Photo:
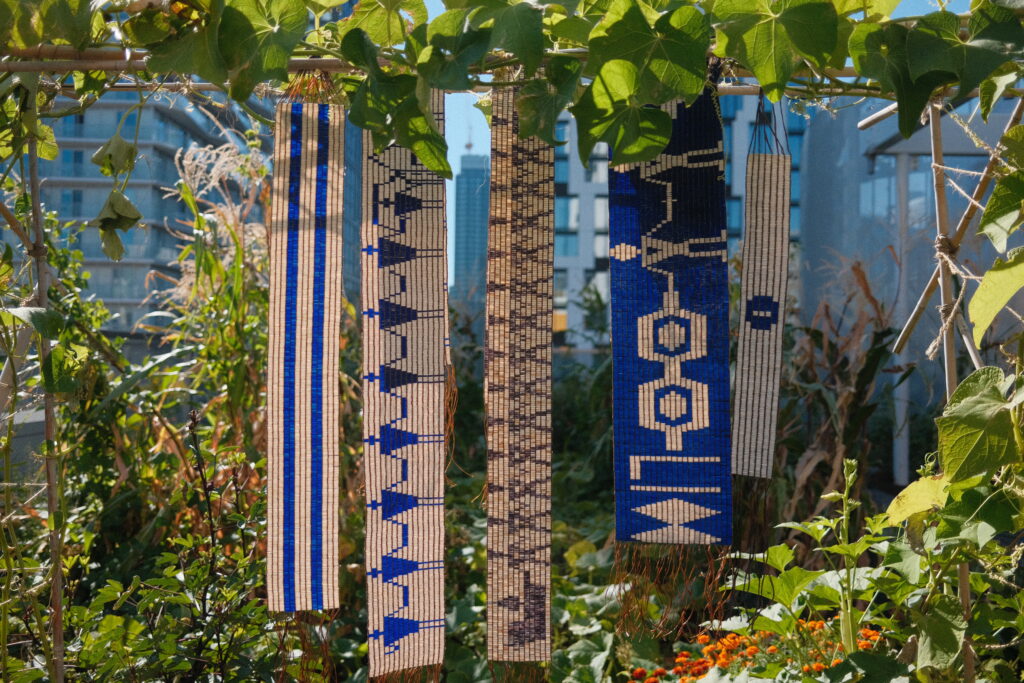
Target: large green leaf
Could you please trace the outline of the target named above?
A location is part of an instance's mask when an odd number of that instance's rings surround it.
[[[544,77],[530,80],[522,86],[516,99],[516,104],[519,115],[519,125],[520,135],[525,138],[535,135],[551,145],[559,145],[565,142],[556,139],[555,131],[558,117],[572,101],[579,83],[582,67],[579,60],[568,56],[556,56],[550,60],[545,69]]]
[[[212,83],[222,84],[226,81],[228,74],[219,46],[220,23],[224,7],[224,0],[213,0],[204,14],[204,23],[200,26],[193,26],[183,35],[174,36],[150,48],[150,55],[147,64],[151,71],[162,73],[194,74]]]
[[[719,33],[717,42],[724,45],[724,54],[737,60],[753,73],[769,98],[777,102],[784,94],[786,85],[804,57],[823,66],[837,48],[838,34],[838,16],[831,2],[812,0],[716,0],[713,11],[718,23],[716,27]]]
[[[339,28],[344,31],[358,28],[364,30],[376,44],[386,47],[397,45],[403,42],[410,28],[425,23],[429,17],[423,0],[361,0],[357,5],[351,18],[339,24]]]
[[[979,233],[987,236],[999,252],[1006,252],[1008,237],[1019,228],[1024,208],[1024,170],[1019,170],[1002,177],[997,182],[983,212],[979,227]]]
[[[898,108],[898,120],[900,132],[909,137],[919,125],[920,115],[936,87],[955,80],[955,73],[931,70],[916,79],[912,77],[909,64],[908,39],[910,32],[905,26],[898,24],[858,24],[851,35],[849,45],[850,55],[859,74],[877,81],[883,89],[895,92]]]
[[[219,38],[220,49],[229,72],[231,97],[240,101],[248,98],[257,84],[272,79],[285,81],[288,77],[288,63],[293,51],[305,34],[309,14],[303,3],[292,0],[227,0],[220,23]]]
[[[998,314],[1024,285],[1024,250],[1014,250],[1009,260],[996,259],[994,264],[985,274],[977,290],[969,302],[968,310],[973,329],[973,337],[976,345],[980,345],[983,336]]]
[[[436,18],[429,24],[426,35],[427,45],[418,53],[418,70],[433,88],[455,90],[468,89],[472,84],[469,75],[469,69],[487,54],[491,38],[491,29],[474,29],[469,22],[469,10],[449,10]]]
[[[49,4],[45,13],[45,24],[58,32],[60,37],[77,49],[84,49],[90,42],[93,17],[93,11],[90,0],[60,0]]]
[[[520,2],[509,5],[500,4],[481,8],[473,13],[472,22],[475,27],[487,25],[492,27],[490,45],[491,49],[502,49],[514,55],[525,66],[526,77],[532,76],[541,62],[544,50],[543,12],[540,7],[529,2]]]
[[[447,159],[447,145],[444,136],[440,134],[430,115],[421,110],[419,100],[414,94],[403,102],[396,111],[394,118],[395,136],[398,144],[412,151],[421,163],[442,177],[450,179],[453,175]]]
[[[1006,400],[1002,387],[994,382],[995,377],[987,372],[976,379],[969,378],[972,394],[957,396],[958,400],[949,404],[941,417],[937,418],[939,458],[940,465],[949,482],[956,482],[978,475],[991,475],[1001,466],[1015,462],[1019,457],[1014,441],[1010,402]]]
[[[589,159],[593,146],[601,140],[611,145],[614,163],[619,164],[652,159],[667,145],[671,136],[671,116],[664,110],[637,105],[633,100],[638,85],[639,75],[635,66],[627,60],[612,60],[605,63],[590,85],[571,109],[578,125],[578,143],[580,159]]]
[[[733,589],[756,594],[792,609],[795,602],[805,587],[813,580],[824,573],[823,571],[810,571],[797,566],[780,573],[778,576],[752,576],[746,581],[733,587]]]
[[[126,140],[119,134],[115,133],[111,138],[92,155],[91,162],[99,167],[102,174],[108,176],[116,176],[129,171],[133,168],[137,154],[137,147]]]
[[[613,0],[608,12],[591,33],[590,41],[591,59],[588,68],[597,71],[602,64],[613,59],[624,59],[632,62],[641,74],[640,90],[646,102],[661,103],[681,97],[691,104],[702,92],[706,81],[706,54],[710,45],[711,33],[707,15],[692,6],[684,6],[663,15],[651,26],[635,0]]]
[[[910,76],[914,81],[931,72],[954,73],[960,82],[960,93],[970,93],[990,74],[1018,53],[1024,42],[1024,30],[1013,12],[985,3],[974,8],[966,35],[962,35],[960,16],[950,12],[938,12],[927,15],[920,20],[907,38]]]
[[[999,68],[983,81],[979,87],[979,105],[983,120],[987,121],[996,102],[1000,100],[1008,87],[1013,86],[1020,77],[1020,70],[1016,63],[1008,63]]]
[[[60,333],[64,328],[64,318],[54,310],[37,307],[17,307],[8,309],[0,309],[0,317],[5,327],[15,327],[18,321],[31,325],[34,330],[46,339],[57,339]]]
[[[966,622],[962,613],[962,608],[955,595],[941,594],[929,603],[929,609],[923,613],[917,610],[910,612],[919,630],[917,657],[917,667],[934,667],[943,669],[952,665],[960,654],[963,638],[966,631]]]

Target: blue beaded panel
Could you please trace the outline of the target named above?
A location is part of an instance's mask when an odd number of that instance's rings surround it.
[[[268,387],[268,599],[271,610],[288,612],[339,607],[338,576],[338,392],[337,381],[340,320],[342,314],[341,201],[344,143],[344,116],[342,108],[326,105],[282,102],[277,109],[270,249],[270,297]]]
[[[668,105],[674,118],[672,140],[663,154],[655,161],[620,167],[610,174],[610,238],[614,380],[614,418],[617,539],[624,541],[685,544],[729,544],[731,540],[729,345],[725,197],[722,128],[713,96],[707,93],[688,109],[682,103]]]

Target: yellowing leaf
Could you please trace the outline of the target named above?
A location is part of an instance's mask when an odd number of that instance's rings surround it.
[[[915,514],[929,511],[936,507],[941,507],[945,502],[947,495],[945,491],[947,480],[944,476],[930,476],[924,477],[912,483],[899,493],[890,504],[886,511],[890,523],[894,525],[900,524]]]
[[[1010,300],[1024,285],[1024,250],[1013,254],[1009,260],[997,259],[991,269],[985,273],[981,283],[969,303],[968,309],[969,317],[973,325],[973,337],[976,345],[980,345],[983,336],[994,320],[997,314],[1007,305]]]

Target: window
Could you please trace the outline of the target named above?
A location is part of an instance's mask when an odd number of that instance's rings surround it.
[[[81,136],[84,125],[84,114],[81,113],[67,116],[62,118],[62,134],[68,136]]]
[[[557,308],[565,308],[568,303],[568,273],[566,269],[559,268],[554,270],[553,285],[553,305]]]
[[[595,146],[593,151],[589,159],[587,168],[585,170],[585,178],[586,182],[604,183],[608,181],[608,147],[607,143],[599,142]]]
[[[792,166],[794,170],[799,168],[801,164],[803,139],[804,138],[803,134],[796,135],[792,134],[789,137],[789,144]]]
[[[608,258],[609,254],[609,236],[606,234],[596,234],[594,240],[594,254],[595,258]]]
[[[564,156],[556,156],[554,163],[554,183],[569,183],[569,165],[568,158]]]
[[[564,120],[558,120],[555,125],[555,138],[559,141],[568,142],[568,130],[569,122]],[[568,158],[568,144],[565,145],[556,146],[554,151],[556,157]]]
[[[595,232],[599,234],[607,233],[609,228],[609,205],[607,196],[596,196],[594,200],[593,209],[593,220]]]
[[[577,231],[579,224],[579,202],[578,197],[570,196],[555,196],[555,228],[556,232],[573,232]]]
[[[61,167],[60,174],[70,176],[81,176],[84,164],[84,154],[83,150],[68,150],[66,149],[61,152]]]
[[[800,194],[801,188],[800,179],[801,175],[799,171],[790,172],[791,190],[791,202],[796,203],[800,202]]]
[[[76,189],[66,189],[61,192],[60,211],[61,219],[81,218],[83,211],[82,207],[83,195],[83,191]]]
[[[577,257],[579,252],[578,243],[578,235],[573,233],[556,233],[554,247],[555,257]]]

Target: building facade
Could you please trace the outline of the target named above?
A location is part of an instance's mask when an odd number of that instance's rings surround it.
[[[105,327],[111,332],[128,333],[143,316],[157,308],[157,303],[147,301],[151,271],[173,272],[181,244],[174,232],[188,232],[191,215],[184,203],[166,197],[166,188],[174,186],[179,177],[175,162],[176,152],[192,145],[219,145],[225,142],[215,125],[205,114],[194,109],[183,97],[172,95],[155,97],[141,110],[131,110],[139,98],[134,92],[112,92],[82,113],[57,119],[54,130],[60,152],[56,160],[40,162],[42,200],[46,210],[55,211],[60,221],[89,222],[97,217],[114,183],[90,160],[94,152],[104,144],[120,123],[123,137],[132,140],[138,124],[138,158],[125,192],[144,217],[140,224],[120,234],[125,250],[122,261],[113,262],[103,253],[98,229],[86,226],[75,246],[83,252],[83,268],[90,273],[88,292],[104,302],[114,316]]]

